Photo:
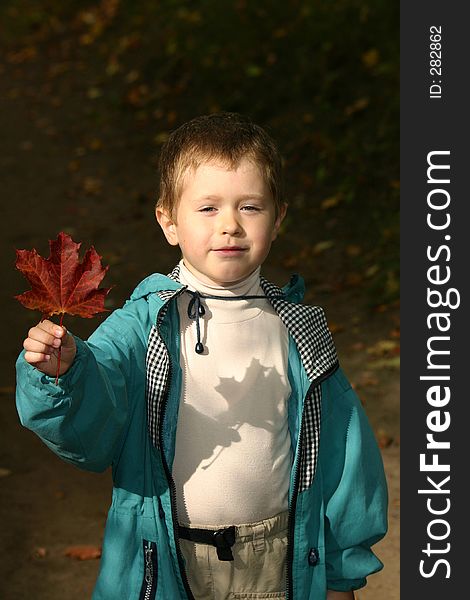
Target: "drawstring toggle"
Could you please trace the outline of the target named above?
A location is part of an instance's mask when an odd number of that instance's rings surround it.
[[[205,310],[201,302],[201,297],[200,293],[196,291],[194,292],[187,290],[192,296],[190,301],[188,305],[188,317],[196,322],[197,342],[195,347],[195,351],[197,354],[201,354],[205,351],[203,345],[201,341],[200,328],[199,318],[204,316]]]

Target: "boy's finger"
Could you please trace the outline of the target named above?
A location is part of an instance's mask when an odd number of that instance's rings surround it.
[[[41,321],[40,321],[37,326],[37,327],[46,332],[52,335],[53,335],[53,331],[54,327],[57,327],[57,325],[51,321],[46,319]]]
[[[67,329],[63,326],[61,326],[53,322],[48,320],[44,320],[39,323],[37,327],[56,338],[65,338],[67,335]]]
[[[61,343],[61,339],[55,336],[46,329],[38,325],[30,329],[28,333],[28,339],[43,343],[52,346],[59,347]]]
[[[48,354],[49,355],[53,353],[55,345],[51,346],[42,342],[29,338],[27,338],[23,344],[24,349],[29,352],[34,353]],[[60,340],[53,340],[59,344],[60,344]]]
[[[46,319],[40,322],[37,327],[50,334],[54,336],[59,338],[64,336],[66,332],[66,328]]]
[[[24,356],[24,357],[27,362],[36,366],[39,366],[41,362],[42,363],[49,363],[51,356],[47,354],[27,351]]]

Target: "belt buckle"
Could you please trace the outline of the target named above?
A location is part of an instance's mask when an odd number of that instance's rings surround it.
[[[229,527],[220,529],[215,531],[213,535],[213,541],[217,551],[217,555],[219,560],[224,561],[232,561],[234,560],[231,548],[234,544],[236,535],[235,526],[231,526]]]

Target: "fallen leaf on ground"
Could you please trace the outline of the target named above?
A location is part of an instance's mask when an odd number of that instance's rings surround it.
[[[359,245],[353,244],[349,244],[351,245],[346,246],[346,253],[347,255],[353,257],[358,256],[362,253],[362,249]]]
[[[328,325],[330,332],[334,334],[339,332],[343,330],[344,328],[344,326],[334,322],[329,322]]]
[[[165,131],[162,131],[154,136],[154,142],[158,145],[160,145],[167,141],[168,137],[169,137],[169,133]]]
[[[364,97],[358,99],[354,102],[346,107],[344,111],[347,116],[350,116],[359,111],[364,110],[368,106],[370,101],[368,97]]]
[[[87,97],[90,99],[96,99],[102,96],[103,93],[101,89],[96,87],[92,87],[87,90]]]
[[[38,52],[36,47],[32,46],[28,46],[18,51],[12,51],[7,53],[6,57],[8,62],[12,64],[21,64],[29,61],[33,61],[37,56]]]
[[[313,254],[316,255],[320,254],[327,250],[331,248],[335,245],[335,242],[331,240],[324,240],[326,241],[321,241],[315,244],[313,248]]]
[[[380,340],[372,346],[367,349],[367,352],[372,355],[381,356],[389,354],[396,354],[399,349],[399,345],[396,340]]]
[[[334,195],[323,200],[320,205],[322,210],[327,210],[329,209],[337,206],[341,200],[341,197],[338,195]]]
[[[382,313],[386,312],[390,308],[388,304],[382,304],[375,306],[374,310],[378,313]]]
[[[47,549],[44,547],[36,547],[33,552],[33,556],[36,558],[45,558],[47,554]]]
[[[353,344],[352,343],[351,349],[355,351],[357,351],[364,350],[365,346],[366,345],[362,342],[357,342]]]
[[[345,284],[349,286],[353,287],[357,286],[361,284],[363,280],[363,278],[361,274],[356,272],[348,272],[345,278]]]
[[[83,191],[88,195],[95,196],[100,194],[102,190],[102,181],[95,177],[85,177],[81,184]]]
[[[365,272],[364,275],[366,278],[370,278],[372,277],[379,272],[380,268],[379,265],[375,264],[368,267]]]
[[[90,545],[79,545],[75,546],[70,546],[64,550],[64,555],[77,560],[88,560],[97,559],[101,557],[101,547]]]
[[[373,386],[377,386],[379,384],[379,380],[370,373],[364,373],[361,378],[358,384],[361,387]]]
[[[362,54],[362,61],[364,65],[368,68],[372,68],[378,64],[380,57],[378,50],[374,48],[373,48]]]
[[[380,428],[377,432],[377,440],[378,446],[382,449],[389,447],[393,442],[393,437],[388,434],[385,430],[381,429]]]
[[[79,161],[75,160],[70,160],[67,166],[67,169],[71,172],[76,172],[80,169],[80,165]]]
[[[372,361],[368,364],[369,368],[375,369],[386,368],[392,368],[392,369],[400,367],[400,356],[394,356],[390,358],[379,359],[379,360]]]
[[[103,143],[101,139],[97,138],[92,138],[89,143],[88,146],[91,150],[98,150],[102,149],[103,145]]]

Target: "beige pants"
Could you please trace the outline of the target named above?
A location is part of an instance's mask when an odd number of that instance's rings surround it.
[[[288,513],[286,512],[271,518],[257,523],[236,526],[237,534],[235,543],[232,549],[234,561],[220,561],[217,556],[217,551],[214,546],[196,543],[180,538],[181,549],[185,560],[190,587],[197,600],[277,599],[284,599],[286,586],[286,558]]]

